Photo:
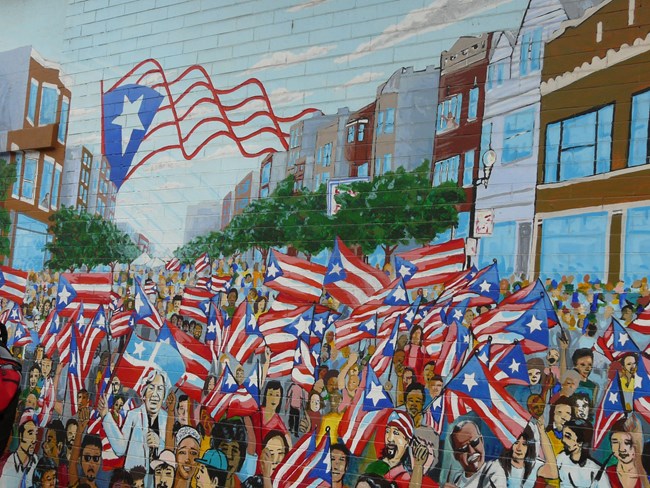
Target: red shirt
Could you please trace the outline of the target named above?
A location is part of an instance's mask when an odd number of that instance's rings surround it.
[[[617,469],[617,465],[611,465],[606,468],[606,473],[608,477],[611,488],[624,488],[620,481],[618,476]],[[637,478],[637,481],[634,486],[636,488],[642,488],[641,478]]]

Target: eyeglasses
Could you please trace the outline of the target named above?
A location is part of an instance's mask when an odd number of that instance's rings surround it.
[[[83,456],[85,462],[90,462],[91,460],[96,463],[100,461],[100,456],[84,455]]]
[[[463,446],[456,449],[457,453],[468,453],[469,451],[470,446],[475,449],[475,448],[479,446],[482,441],[482,437],[477,437],[469,442]]]

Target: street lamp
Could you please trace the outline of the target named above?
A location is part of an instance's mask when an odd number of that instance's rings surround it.
[[[494,165],[497,159],[497,155],[495,151],[490,148],[483,154],[482,159],[482,177],[475,180],[474,185],[475,186],[482,184],[487,188],[489,179]]]

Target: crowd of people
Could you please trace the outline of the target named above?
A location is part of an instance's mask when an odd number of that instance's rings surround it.
[[[114,367],[126,345],[125,339],[109,339],[98,348],[85,384],[77,393],[76,412],[71,410],[65,361],[46,355],[35,334],[56,303],[58,273],[31,273],[22,309],[24,322],[35,338],[31,345],[12,348],[13,355],[22,360],[22,383],[1,470],[0,487],[201,487],[283,487],[287,486],[480,488],[485,487],[648,487],[647,418],[635,403],[635,383],[644,353],[629,352],[613,360],[597,346],[613,317],[626,328],[650,302],[647,278],[633,283],[603,283],[588,276],[542,280],[562,327],[551,329],[548,349],[525,355],[528,384],[507,384],[509,397],[530,414],[530,421],[512,444],[506,446],[491,432],[484,411],[472,411],[436,427],[429,414],[451,377],[441,375],[422,340],[423,330],[417,323],[398,335],[389,368],[379,377],[384,395],[390,397],[393,406],[379,409],[373,420],[373,436],[360,453],[349,435],[350,413],[365,401],[369,378],[365,372],[377,342],[365,338],[355,346],[337,346],[336,324],[330,325],[316,349],[319,359],[310,389],[291,376],[269,378],[268,367],[274,353],[261,346],[258,355],[240,364],[225,350],[206,378],[200,402],[171,382],[168,372],[154,364],[136,388],[126,388],[118,375],[104,376],[107,365]],[[191,270],[128,268],[115,270],[113,288],[123,309],[134,308],[133,285],[137,278],[160,315],[199,342],[206,343],[207,324],[182,314],[183,289],[196,285],[199,276]],[[241,302],[249,301],[258,320],[274,306],[275,292],[264,286],[265,265],[235,259],[215,261],[210,274],[229,278],[229,290],[221,295],[219,306],[230,319]],[[259,409],[234,415],[229,410],[215,418],[206,403],[215,390],[223,388],[226,365],[241,386],[261,363],[258,375],[260,395]],[[596,450],[593,425],[609,384],[618,374],[621,399],[626,413],[611,424]],[[327,446],[329,453],[324,485],[311,484],[313,451]],[[500,279],[500,301],[529,284],[524,278]],[[441,284],[412,292],[412,299],[432,303],[445,291]],[[459,326],[471,328],[473,322],[491,306],[468,307]],[[348,309],[326,294],[320,303],[346,316]],[[649,339],[630,330],[628,335],[644,350]],[[2,342],[11,344],[12,325],[7,323],[8,335]],[[293,472],[303,464],[304,475]],[[102,394],[102,381],[109,383]]]

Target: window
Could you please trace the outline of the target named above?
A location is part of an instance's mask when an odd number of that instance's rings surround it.
[[[648,244],[650,241],[650,228],[648,224],[650,217],[650,207],[641,207],[627,210],[625,222],[624,277],[627,282],[631,283],[650,274],[650,248]]]
[[[551,183],[589,176],[610,171],[612,138],[613,105],[609,105],[597,110],[548,125],[546,133],[545,176],[545,183]]]
[[[39,125],[46,125],[56,123],[56,117],[59,91],[55,85],[43,84],[41,94],[41,102],[39,116]]]
[[[376,128],[377,135],[380,135],[383,131],[384,116],[384,112],[382,111],[381,110],[378,114],[377,119],[377,130]]]
[[[507,67],[507,60],[503,60],[489,65],[488,69],[487,78],[486,88],[488,91],[495,87],[498,87],[503,85],[505,79],[505,75]]]
[[[100,216],[104,217],[105,209],[106,207],[104,202],[102,199],[98,199],[97,202],[97,212]]]
[[[533,144],[535,112],[534,109],[527,109],[509,115],[505,118],[502,163],[508,163],[520,159],[528,157],[532,155]]]
[[[316,163],[318,165],[322,165],[323,153],[323,147],[319,147],[317,152]]]
[[[478,86],[470,89],[469,94],[468,120],[476,119],[478,114],[479,90]]]
[[[21,198],[28,201],[33,202],[35,193],[37,173],[38,161],[32,158],[26,158],[21,190]]]
[[[330,173],[328,172],[326,172],[322,174],[322,183],[325,184],[329,181],[330,177]]]
[[[332,143],[327,143],[323,148],[323,152],[322,163],[323,167],[327,167],[331,165]]]
[[[605,273],[608,233],[608,216],[606,212],[584,214],[545,219],[542,224],[541,260],[540,275],[557,278],[564,275],[588,274],[593,278],[606,279]]]
[[[458,181],[458,176],[460,157],[461,156],[457,155],[450,158],[436,162],[434,167],[433,182],[433,186],[437,186],[447,181],[456,182]]]
[[[523,76],[540,69],[541,65],[542,33],[542,28],[538,28],[531,32],[527,32],[522,35],[522,40],[520,48],[520,74]]]
[[[381,175],[381,169],[382,159],[378,157],[375,161],[374,175],[376,176]]]
[[[52,188],[51,203],[51,208],[54,210],[58,209],[59,203],[59,193],[62,170],[61,165],[57,164],[55,167],[53,182]]]
[[[463,186],[471,186],[473,183],[473,174],[475,163],[475,150],[470,150],[465,153],[464,158],[463,184]]]
[[[61,113],[60,114],[59,125],[57,139],[62,145],[64,143],[67,131],[68,118],[69,112],[69,99],[65,96],[62,101]]]
[[[392,154],[390,153],[384,155],[383,164],[383,174],[385,174],[391,171],[392,169]]]
[[[386,111],[386,118],[384,127],[384,131],[386,134],[390,134],[394,132],[394,122],[395,112],[394,108],[388,108]]]
[[[348,125],[347,142],[350,143],[354,142],[355,136],[355,127],[354,125],[350,125],[349,127]]]
[[[84,209],[87,208],[88,191],[87,187],[79,186],[79,193],[78,198],[80,202],[81,202]]]
[[[482,236],[480,240],[479,259],[479,266],[483,267],[491,264],[495,258],[500,276],[511,276],[514,272],[516,258],[517,226],[516,222],[510,222],[498,222],[494,224],[493,233],[491,236]]]
[[[357,139],[358,141],[362,141],[364,140],[365,124],[361,123],[362,124],[359,124]]]
[[[646,164],[650,161],[649,157],[650,131],[650,89],[632,97],[632,113],[628,167],[637,166]]]
[[[321,183],[321,174],[316,174],[315,177],[315,184],[314,188],[315,190],[318,189]]]
[[[260,197],[263,198],[267,197],[269,194],[269,188],[267,187],[263,187],[260,191]]]
[[[31,79],[30,83],[30,87],[28,107],[28,111],[27,118],[29,122],[33,125],[35,125],[35,120],[37,100],[38,92],[39,88],[39,84],[35,79]]]
[[[460,117],[462,101],[462,94],[459,94],[451,98],[442,102],[438,106],[438,131],[440,132],[457,128],[460,124]]]
[[[54,161],[48,158],[44,158],[43,169],[39,195],[39,207],[47,211],[51,205],[51,192],[53,179],[54,167]]]
[[[264,165],[262,169],[261,184],[264,185],[268,184],[270,180],[271,164],[272,163],[268,163]]]
[[[357,171],[357,175],[360,176],[368,176],[369,165],[368,162],[366,162],[364,163],[358,167]]]
[[[21,196],[19,191],[21,183],[22,172],[23,162],[23,153],[18,152],[15,153],[16,175],[16,180],[13,185],[12,190],[12,196],[17,199]]]

